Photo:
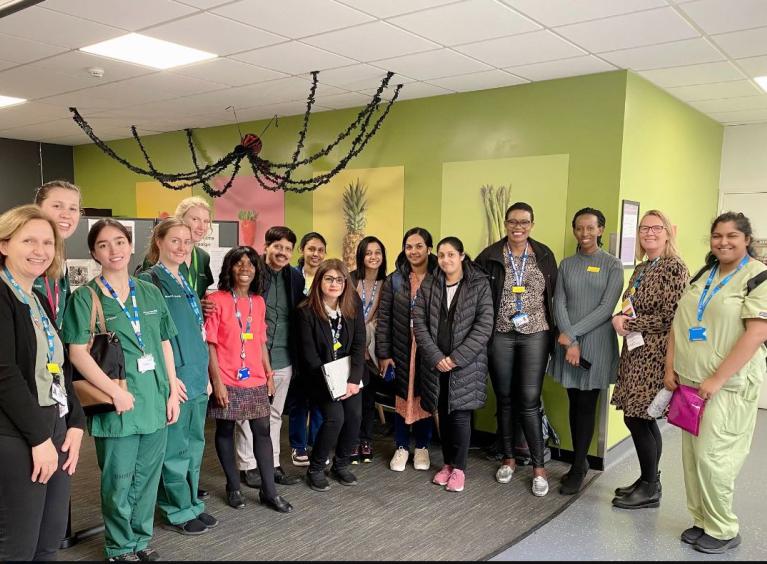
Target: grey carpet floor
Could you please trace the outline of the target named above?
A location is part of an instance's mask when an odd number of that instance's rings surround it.
[[[414,470],[411,461],[404,473],[392,472],[387,465],[393,450],[391,437],[383,437],[375,443],[376,457],[372,463],[353,466],[360,483],[357,487],[345,487],[331,480],[332,490],[322,493],[312,491],[303,482],[293,486],[278,486],[278,492],[295,506],[294,512],[285,516],[258,504],[257,490],[242,487],[248,505],[242,511],[229,508],[224,502],[225,482],[216,456],[209,425],[208,440],[202,470],[201,487],[210,491],[205,510],[220,519],[218,527],[201,536],[189,537],[162,528],[157,519],[152,545],[166,560],[479,560],[493,555],[534,530],[564,509],[573,498],[557,494],[558,481],[569,465],[554,461],[548,464],[551,493],[540,499],[530,493],[532,469],[521,466],[510,484],[500,485],[493,480],[497,463],[485,459],[481,451],[471,450],[465,491],[461,493],[451,493],[429,482],[443,460],[438,446],[431,448],[432,469],[427,472]],[[99,475],[92,438],[84,441],[80,464],[73,483],[72,508],[74,531],[100,523]],[[99,534],[59,553],[59,560],[103,560],[103,535]],[[289,449],[283,445],[283,468],[290,473],[303,474],[305,469],[294,467],[289,460]],[[591,481],[598,473],[590,471],[587,480]]]

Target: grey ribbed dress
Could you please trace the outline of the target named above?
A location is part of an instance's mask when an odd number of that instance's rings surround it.
[[[591,256],[580,252],[563,260],[560,264],[554,299],[554,317],[559,331],[579,341],[582,358],[592,363],[589,370],[570,365],[565,359],[566,349],[556,343],[550,373],[563,387],[583,390],[604,389],[616,381],[618,362],[618,340],[610,319],[621,294],[623,283],[623,269],[620,259],[600,249]]]

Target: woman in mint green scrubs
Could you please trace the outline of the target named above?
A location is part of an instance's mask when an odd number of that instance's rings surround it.
[[[112,397],[116,411],[88,417],[88,430],[94,438],[101,475],[101,500],[105,531],[105,554],[108,560],[156,560],[158,555],[149,545],[152,536],[154,512],[167,436],[167,425],[175,423],[179,415],[179,391],[176,380],[171,340],[178,333],[162,295],[153,284],[131,278],[127,272],[131,253],[131,234],[123,225],[112,219],[101,219],[91,229],[87,239],[92,257],[102,265],[102,274],[73,293],[65,313],[63,337],[69,345],[71,362],[88,381]],[[87,350],[93,293],[98,297],[104,312],[107,330],[118,335],[124,355],[128,391],[123,390],[100,369]]]
[[[186,400],[181,405],[179,420],[169,428],[158,496],[158,507],[165,522],[164,527],[185,535],[200,535],[217,525],[217,520],[205,511],[205,505],[197,496],[201,463],[205,445],[204,429],[210,386],[208,376],[208,346],[204,339],[203,318],[199,298],[179,270],[192,248],[191,228],[178,218],[169,218],[157,225],[153,231],[148,258],[155,265],[138,277],[157,286],[161,291],[179,333],[171,339],[176,373],[180,387],[185,390]]]

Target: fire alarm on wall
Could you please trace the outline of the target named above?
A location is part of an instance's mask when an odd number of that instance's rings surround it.
[[[101,78],[104,76],[104,72],[105,72],[103,68],[96,67],[92,67],[87,69],[89,74],[93,77],[96,78]]]

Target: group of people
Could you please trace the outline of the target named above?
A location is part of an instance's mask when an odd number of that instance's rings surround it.
[[[288,415],[292,465],[307,467],[305,481],[314,491],[328,491],[331,478],[345,486],[357,485],[353,464],[372,461],[376,390],[386,381],[394,387],[394,452],[388,467],[401,473],[411,459],[415,470],[430,470],[430,444],[436,420],[444,461],[431,480],[451,492],[464,491],[473,412],[487,402],[486,377],[489,372],[497,403],[498,483],[509,483],[517,471],[518,435],[525,437],[532,464],[531,492],[538,497],[548,494],[540,394],[547,371],[568,391],[573,460],[558,489],[563,496],[578,493],[585,482],[599,396],[615,383],[612,403],[622,411],[639,459],[641,475],[633,484],[616,490],[612,505],[625,510],[659,506],[662,434],[647,408],[660,389],[692,385],[708,403],[698,436],[683,435],[683,459],[688,506],[694,522],[680,537],[702,552],[722,552],[741,543],[732,503],[733,484],[747,453],[754,429],[759,388],[764,378],[767,325],[767,267],[753,258],[751,225],[743,214],[725,213],[713,222],[706,265],[691,280],[677,249],[674,228],[662,211],[646,211],[638,227],[635,270],[622,296],[623,270],[620,260],[601,249],[606,217],[598,209],[581,208],[571,220],[578,251],[558,264],[551,249],[530,236],[536,222],[532,206],[518,201],[505,212],[506,236],[471,260],[458,237],[446,237],[434,245],[430,232],[417,226],[405,232],[393,272],[388,273],[385,244],[371,235],[360,241],[352,273],[339,259],[326,258],[327,242],[315,231],[301,238],[299,266],[290,265],[298,238],[282,225],[267,230],[263,254],[242,245],[227,252],[213,293],[209,256],[196,245],[210,231],[210,204],[197,196],[181,201],[175,215],[157,224],[140,275],[128,273],[133,234],[115,219],[100,219],[86,237],[91,255],[101,266],[101,275],[71,293],[66,274],[64,241],[75,232],[81,212],[80,191],[72,184],[56,180],[37,189],[34,204],[15,208],[0,215],[0,330],[7,336],[0,348],[0,456],[15,463],[0,466],[0,560],[52,560],[66,529],[70,477],[76,471],[84,427],[94,438],[100,473],[107,560],[158,560],[151,543],[156,507],[164,527],[186,535],[202,535],[219,523],[205,508],[207,492],[199,488],[206,416],[215,421],[215,448],[225,477],[226,501],[233,509],[246,506],[241,483],[258,489],[261,504],[285,514],[294,508],[275,488],[302,481],[279,464],[282,415]],[[90,354],[95,333],[114,333],[124,356],[126,386],[109,376]],[[114,410],[85,417],[72,384],[72,370],[110,398]],[[335,398],[324,380],[325,366],[346,358],[346,392]]]

